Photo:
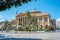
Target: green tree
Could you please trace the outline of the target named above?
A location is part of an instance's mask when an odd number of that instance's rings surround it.
[[[28,18],[28,24],[30,28],[29,30],[31,30],[30,22],[31,14],[30,16],[30,11],[26,11],[26,14]]]
[[[30,18],[32,22],[33,28],[35,28],[36,31],[36,22],[37,18],[35,16],[31,16],[31,18]]]
[[[28,17],[28,21],[30,23],[28,23],[31,31],[30,21],[32,21],[33,26],[36,30],[36,17],[35,16],[31,16],[30,13],[30,11],[26,11],[27,17]]]
[[[11,27],[11,26],[10,22],[6,20],[4,24],[4,29],[7,30]]]
[[[31,0],[0,0],[0,11],[11,8],[11,7],[16,6],[14,7],[22,6],[20,5],[33,1]]]

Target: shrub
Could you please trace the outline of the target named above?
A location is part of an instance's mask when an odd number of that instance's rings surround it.
[[[18,31],[18,28],[15,28],[15,31]]]
[[[38,28],[38,31],[44,31],[46,29],[40,28]]]
[[[31,31],[35,31],[35,28],[31,28]]]
[[[18,28],[20,30],[18,31],[23,31],[24,29],[23,30],[24,26],[23,28],[22,26]]]
[[[53,25],[51,28],[51,31],[55,31],[55,27]]]
[[[55,27],[53,26],[49,26],[48,29],[44,29],[47,31],[55,31]]]
[[[29,26],[25,26],[24,29],[24,31],[29,31],[30,30]]]
[[[16,27],[15,30],[16,31],[23,31],[23,26],[19,25],[21,26]]]

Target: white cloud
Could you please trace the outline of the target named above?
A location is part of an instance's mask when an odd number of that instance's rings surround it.
[[[56,20],[59,21],[60,21],[60,17],[59,19]]]

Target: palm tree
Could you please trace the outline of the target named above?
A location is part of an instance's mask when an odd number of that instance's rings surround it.
[[[36,19],[38,19],[34,16],[31,16],[30,13],[30,11],[26,11],[26,12],[28,19],[29,24],[28,22],[30,29],[31,31],[30,21],[32,21],[33,28],[37,29],[36,28]]]
[[[34,16],[31,16],[31,20],[32,22],[33,28],[35,28],[36,31],[36,19],[38,19]]]
[[[28,24],[30,28],[31,31],[30,21],[31,15],[30,16],[30,11],[26,11],[26,14],[28,18]]]

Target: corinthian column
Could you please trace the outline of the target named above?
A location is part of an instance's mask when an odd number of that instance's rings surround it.
[[[17,18],[16,20],[16,24],[18,27],[19,23],[19,18]]]
[[[48,17],[48,26],[50,26],[50,17]]]
[[[42,19],[43,30],[45,27],[44,16]]]

